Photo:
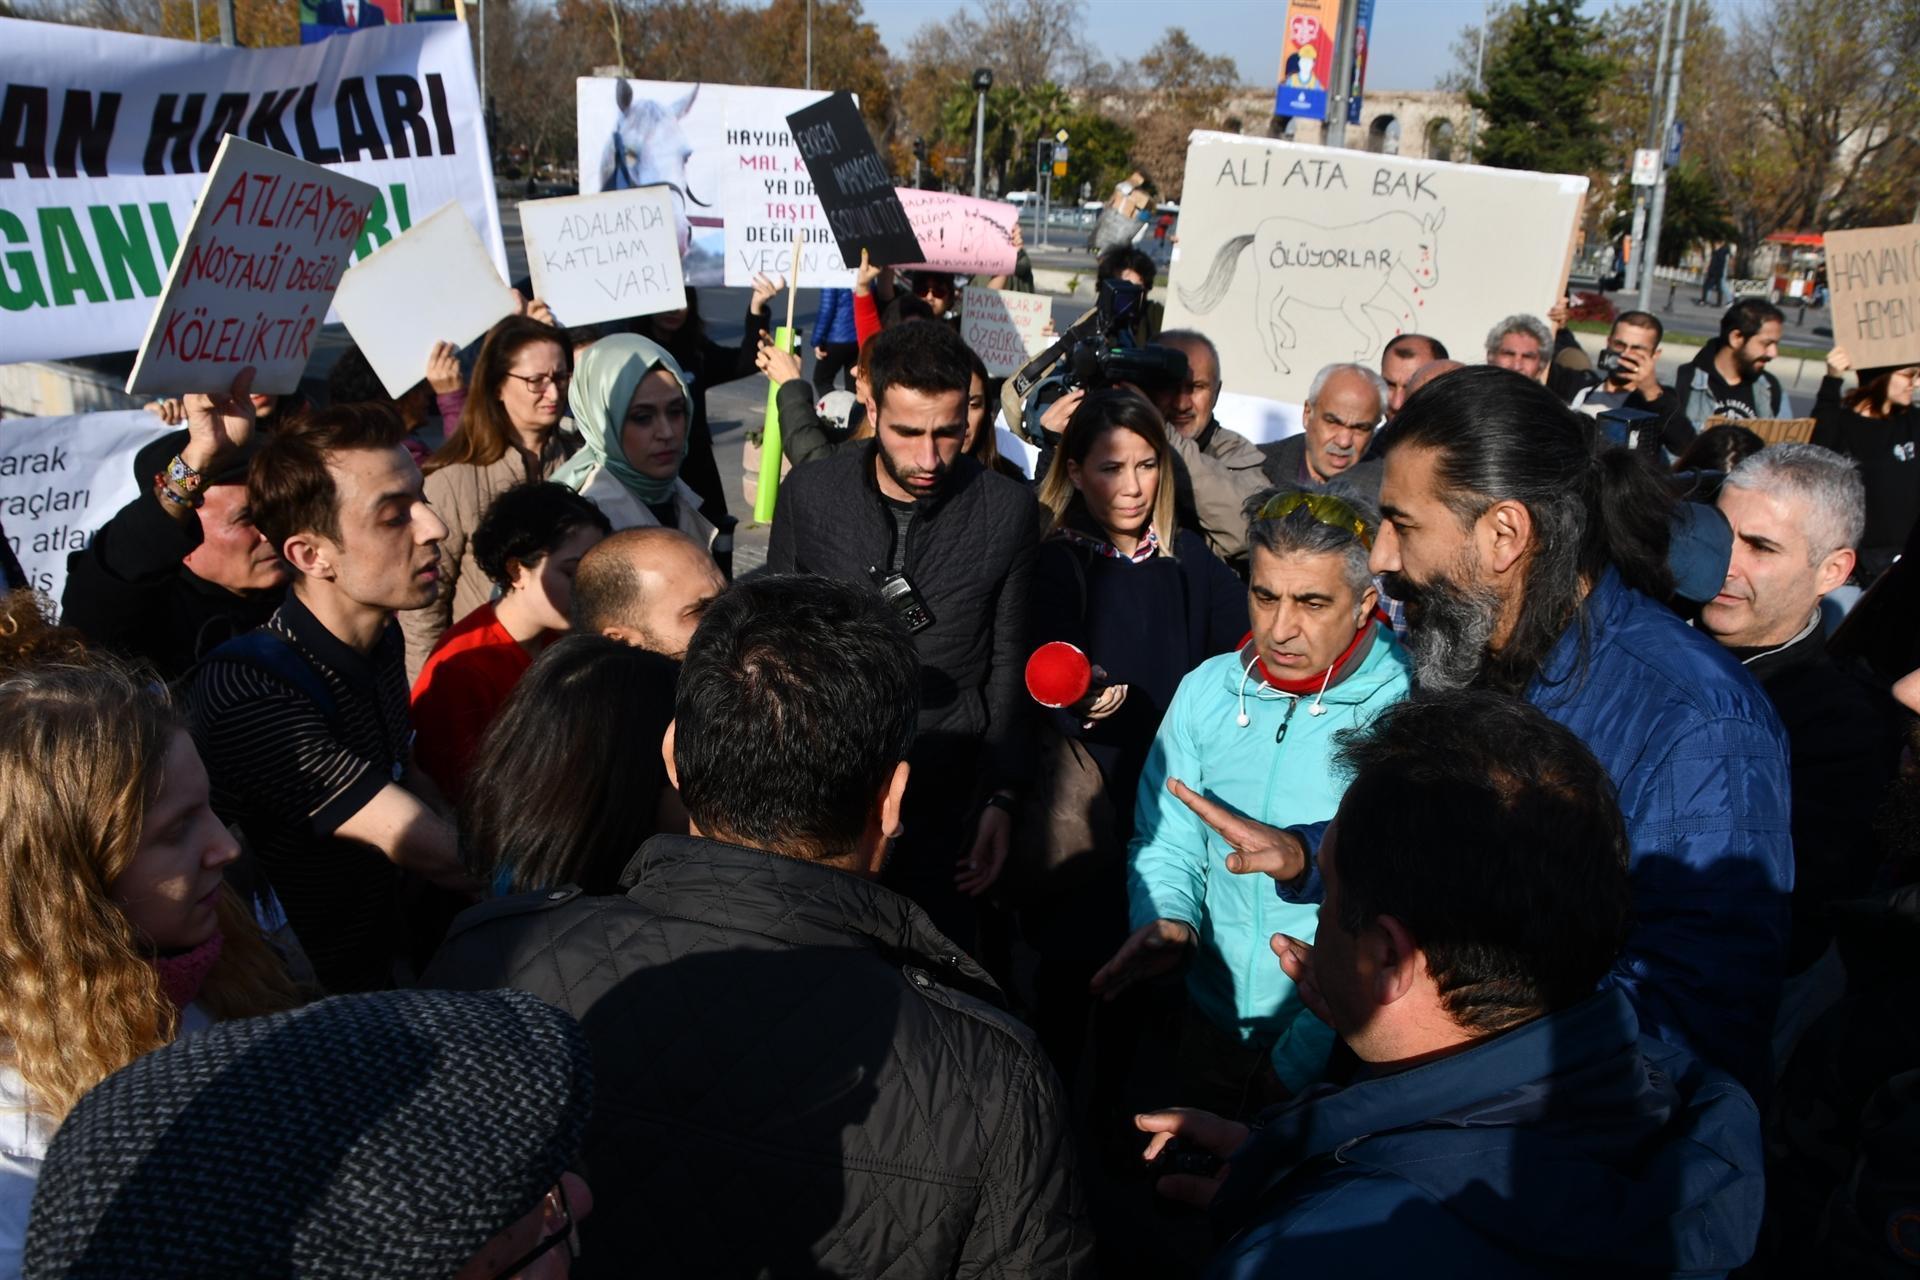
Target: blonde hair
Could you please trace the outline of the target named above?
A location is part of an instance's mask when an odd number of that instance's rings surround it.
[[[110,895],[110,886],[133,862],[148,808],[160,792],[165,754],[184,724],[162,695],[114,665],[48,666],[0,682],[0,1037],[0,1062],[20,1072],[36,1110],[57,1122],[88,1090],[115,1070],[175,1038],[180,1014],[163,991],[145,945]],[[286,1009],[301,999],[240,898],[224,886],[215,909],[224,945],[199,999],[217,1017],[243,1017]]]
[[[1159,537],[1158,555],[1173,557],[1176,534],[1174,461],[1164,422],[1156,409],[1137,393],[1117,389],[1089,393],[1071,415],[1038,493],[1039,501],[1048,514],[1045,536],[1052,536],[1068,526],[1093,524],[1081,493],[1072,485],[1069,464],[1084,464],[1095,443],[1114,430],[1128,430],[1139,436],[1153,448],[1158,461],[1157,489],[1149,524]]]

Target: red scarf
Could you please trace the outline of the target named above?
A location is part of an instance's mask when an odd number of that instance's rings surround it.
[[[1357,668],[1370,650],[1376,624],[1371,623],[1356,630],[1353,639],[1331,665],[1304,677],[1289,679],[1278,678],[1271,674],[1257,655],[1251,630],[1239,643],[1243,666],[1249,662],[1265,684],[1278,691],[1294,695],[1316,694],[1341,682]]]
[[[151,962],[157,970],[163,991],[176,1007],[183,1010],[197,998],[223,949],[223,935],[217,930],[204,941],[188,951],[174,955],[154,957]]]

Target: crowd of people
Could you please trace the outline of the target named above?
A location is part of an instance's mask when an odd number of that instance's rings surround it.
[[[1101,258],[1100,291],[1145,354],[1010,392],[959,337],[957,281],[868,266],[821,310],[807,363],[768,332],[781,280],[756,280],[738,347],[708,339],[698,307],[572,332],[532,302],[464,354],[442,343],[417,388],[395,401],[350,352],[320,406],[251,394],[249,376],[163,410],[180,424],[135,461],[142,492],[72,555],[60,612],[12,580],[0,624],[0,1276],[665,1276],[1896,1275],[1915,1257],[1915,1102],[1920,786],[1909,745],[1920,693],[1915,367],[1856,370],[1834,350],[1807,441],[1766,443],[1795,405],[1772,372],[1784,318],[1749,299],[1668,386],[1657,317],[1626,311],[1591,361],[1556,316],[1499,318],[1474,365],[1419,333],[1313,377],[1295,436],[1256,444],[1215,417],[1230,370],[1205,332],[1153,330],[1154,260],[1126,245]],[[706,391],[759,369],[775,383],[787,461],[764,568],[736,576]],[[996,417],[1038,448],[1034,475],[996,447]]]

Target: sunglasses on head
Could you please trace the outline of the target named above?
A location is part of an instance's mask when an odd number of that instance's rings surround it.
[[[1295,491],[1279,495],[1264,503],[1255,517],[1260,520],[1282,519],[1297,510],[1305,509],[1315,522],[1351,533],[1370,551],[1373,538],[1367,522],[1345,501],[1330,493]]]

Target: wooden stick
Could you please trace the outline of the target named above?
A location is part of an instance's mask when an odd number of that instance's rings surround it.
[[[790,274],[787,284],[788,297],[786,315],[786,328],[791,332],[793,325],[802,235],[801,225],[796,221],[794,229],[793,247],[790,263]]]

